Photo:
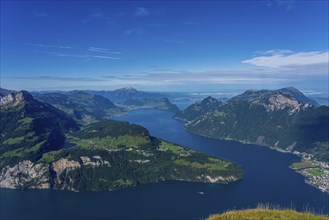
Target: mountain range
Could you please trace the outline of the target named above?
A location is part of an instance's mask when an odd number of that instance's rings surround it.
[[[305,152],[314,154],[317,159],[325,161],[329,161],[329,106],[321,106],[316,102],[308,98],[295,88],[290,87],[277,90],[265,90],[255,91],[249,90],[242,94],[234,97],[224,103],[214,101],[214,99],[209,97],[201,102],[192,105],[182,112],[176,115],[176,117],[186,121],[186,129],[191,132],[199,135],[218,139],[235,140],[247,143],[254,143],[260,145],[268,146],[291,151]],[[213,103],[210,108],[210,103]]]
[[[0,129],[1,133],[0,140],[0,187],[25,189],[30,188],[45,188],[78,191],[91,190],[95,191],[104,190],[115,190],[138,185],[144,183],[168,180],[181,180],[197,182],[230,183],[243,177],[243,170],[238,164],[225,160],[209,156],[163,140],[150,136],[148,131],[141,126],[107,119],[99,115],[99,121],[88,121],[83,124],[76,122],[77,115],[69,111],[65,112],[45,102],[39,101],[43,99],[49,100],[65,110],[78,108],[82,114],[93,114],[92,110],[87,106],[98,105],[97,108],[103,107],[116,108],[112,103],[96,96],[79,92],[73,92],[70,97],[50,94],[39,96],[40,100],[35,99],[32,95],[25,91],[16,92],[2,89],[0,100]],[[83,100],[89,100],[85,104]]]

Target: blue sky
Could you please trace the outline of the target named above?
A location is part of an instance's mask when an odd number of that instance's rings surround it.
[[[223,89],[255,89],[266,88],[270,89],[293,86],[303,90],[328,90],[328,1],[269,0],[259,1],[68,1],[1,1],[1,87],[11,89],[42,90],[55,90],[85,89],[110,90],[122,87],[132,86],[143,90],[176,91],[219,91]]]

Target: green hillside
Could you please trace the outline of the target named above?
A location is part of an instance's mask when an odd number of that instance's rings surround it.
[[[28,92],[12,92],[7,95],[1,96],[0,159],[1,163],[0,170],[0,186],[7,188],[42,188],[61,189],[77,191],[91,190],[95,191],[104,190],[115,190],[145,183],[169,180],[179,180],[196,182],[227,183],[239,180],[243,177],[243,170],[238,164],[194,151],[181,146],[152,137],[146,129],[140,126],[112,120],[105,120],[80,126],[65,113],[47,104],[34,99]]]
[[[286,209],[288,210],[278,210],[274,209],[274,210],[258,208],[257,209],[239,210],[235,211],[231,211],[221,214],[213,215],[208,218],[208,220],[329,220],[329,216],[319,215],[314,214],[309,212],[305,212],[301,213],[294,210]]]
[[[186,129],[191,132],[200,135],[213,138],[233,140],[280,148],[286,150],[295,150],[303,152],[313,152],[317,158],[325,161],[329,161],[328,152],[327,152],[329,140],[329,106],[324,106],[316,107],[307,103],[299,101],[288,94],[282,93],[280,89],[276,91],[262,90],[260,91],[248,91],[241,95],[234,97],[226,103],[221,105],[214,110],[210,110],[186,125]]]
[[[105,118],[109,118],[115,114],[119,113],[123,110],[114,105],[111,101],[101,96],[89,94],[85,92],[79,91],[74,91],[66,93],[47,93],[34,95],[36,99],[50,104],[66,113],[73,118],[78,122],[84,123],[88,123]]]

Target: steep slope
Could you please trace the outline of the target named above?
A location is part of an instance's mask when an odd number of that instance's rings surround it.
[[[220,106],[213,111],[208,112],[191,123],[186,126],[188,131],[204,136],[222,139],[231,139],[249,143],[255,143],[261,145],[276,147],[288,150],[292,150],[305,151],[309,152],[316,147],[325,148],[328,144],[329,139],[328,135],[329,131],[329,108],[326,106],[316,107],[306,102],[299,101],[289,94],[282,93],[282,90],[271,91],[269,90],[263,90],[259,91],[247,91],[241,95],[234,97],[225,104]],[[324,159],[329,161],[329,158]]]
[[[201,101],[193,104],[184,110],[180,112],[175,115],[176,118],[190,122],[194,120],[207,113],[212,112],[223,103],[214,98],[209,96]]]
[[[320,104],[314,100],[307,97],[301,92],[297,89],[293,87],[286,87],[288,88],[284,88],[277,90],[280,92],[284,94],[290,95],[292,97],[298,101],[303,103],[307,103],[317,107],[321,105]]]
[[[7,166],[0,171],[0,186],[10,188],[44,188],[61,189],[77,191],[91,190],[95,191],[102,190],[114,190],[133,186],[144,183],[168,180],[180,180],[198,182],[229,183],[243,178],[243,172],[240,166],[231,162],[213,157],[170,143],[151,137],[146,129],[140,126],[116,121],[107,120],[89,125],[74,133],[68,135],[67,142],[72,148],[52,151],[45,153],[37,161],[21,160],[14,164]]]
[[[77,129],[76,123],[64,113],[48,104],[35,100],[27,91],[21,91],[19,92],[12,92],[0,98],[0,116],[1,114],[0,123],[0,153],[1,157],[0,168],[7,164],[11,164],[24,159],[29,159],[33,161],[37,160],[45,152],[63,147],[65,139],[65,133]]]
[[[63,94],[61,93],[49,93],[39,94],[35,95],[35,98],[44,102],[46,102],[65,112],[76,120],[76,121],[86,123],[90,122],[94,120],[98,120],[102,119],[106,117],[110,117],[114,114],[120,112],[120,109],[115,106],[111,101],[101,96],[97,95],[92,95],[85,92],[79,91],[74,91]]]

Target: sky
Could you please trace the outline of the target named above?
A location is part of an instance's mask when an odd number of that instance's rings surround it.
[[[219,91],[227,89],[275,89],[290,86],[303,90],[316,91],[328,91],[329,56],[328,51],[328,1],[307,0],[302,1],[298,0],[220,1],[173,0],[161,1],[87,1],[83,0],[59,1],[5,1],[1,0],[1,87],[18,90],[67,90],[80,89],[111,90],[123,87],[134,87],[141,90],[151,91],[200,92]]]

